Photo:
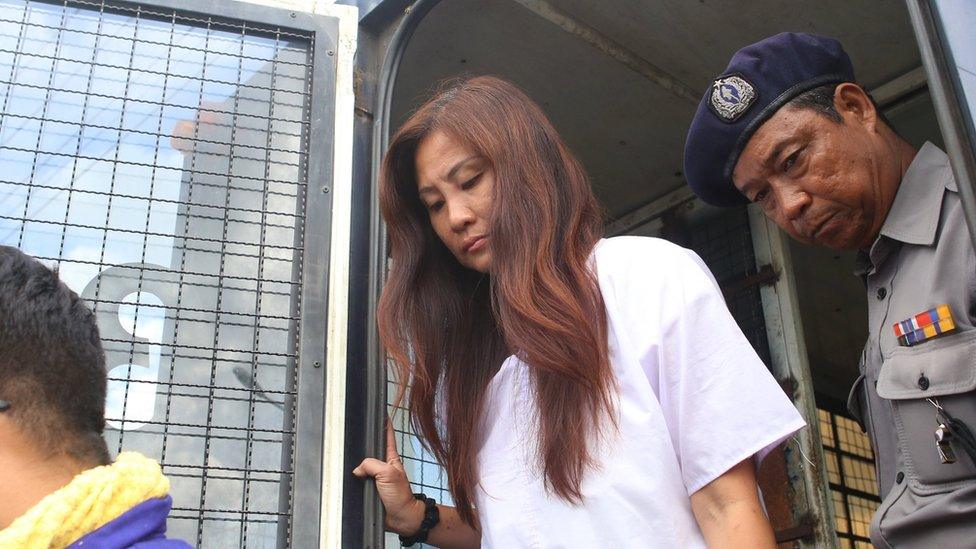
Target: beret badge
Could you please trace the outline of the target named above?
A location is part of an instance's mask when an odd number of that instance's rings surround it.
[[[710,105],[714,113],[725,122],[733,122],[749,109],[757,97],[754,86],[739,75],[731,75],[716,79],[713,84],[710,100]]]

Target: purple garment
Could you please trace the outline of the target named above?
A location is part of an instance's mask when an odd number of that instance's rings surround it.
[[[144,501],[101,527],[72,543],[67,549],[82,549],[87,548],[110,549],[132,548],[141,549],[185,549],[191,546],[181,540],[169,540],[165,538],[166,520],[172,505],[172,498],[167,496],[163,498],[155,498]]]

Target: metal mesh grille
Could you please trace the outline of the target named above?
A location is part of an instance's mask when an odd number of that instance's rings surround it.
[[[111,451],[135,450],[159,460],[171,482],[174,508],[169,525],[170,534],[204,547],[273,547],[287,535],[292,464],[292,429],[306,171],[305,145],[312,39],[278,29],[190,16],[162,8],[72,0],[59,3],[1,0],[0,15],[0,243],[16,246],[60,269],[62,280],[88,300],[96,311],[109,362],[108,440]]]
[[[391,401],[387,411],[394,422],[395,440],[414,493],[421,492],[434,499],[440,504],[454,505],[448,486],[447,473],[431,454],[424,449],[418,438],[413,433],[409,425],[407,410],[403,407],[392,407],[392,400],[397,392],[396,384],[392,381],[387,381],[387,394]],[[400,547],[397,535],[386,533],[386,549],[394,549]],[[432,547],[421,543],[418,547]]]
[[[722,211],[716,215],[693,225],[676,238],[678,243],[694,250],[706,264],[720,285],[730,281],[739,280],[757,273],[748,215],[746,208],[736,208]],[[770,356],[759,285],[752,285],[738,290],[726,296],[727,305],[736,322],[765,364],[770,365]]]

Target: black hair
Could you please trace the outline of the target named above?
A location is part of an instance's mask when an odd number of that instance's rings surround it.
[[[26,436],[42,451],[68,455],[86,464],[102,465],[111,462],[102,434],[105,427],[105,408],[107,384],[104,353],[94,315],[79,296],[60,281],[58,274],[14,247],[0,246],[0,398],[11,403],[7,413]]]
[[[832,83],[813,88],[800,94],[788,102],[787,106],[803,109],[810,109],[839,124],[844,121],[836,108],[834,102],[835,91],[839,83]],[[894,131],[893,127],[881,109],[870,95],[865,92],[877,112],[878,119]]]

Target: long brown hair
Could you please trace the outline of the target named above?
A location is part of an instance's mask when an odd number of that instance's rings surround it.
[[[379,304],[378,323],[382,341],[394,363],[399,388],[397,402],[406,396],[413,429],[446,469],[454,502],[463,520],[473,525],[472,499],[477,480],[475,464],[486,387],[508,354],[515,354],[528,365],[537,408],[540,462],[546,487],[568,502],[582,502],[581,482],[586,470],[595,465],[589,435],[600,433],[606,418],[612,419],[614,383],[608,357],[605,305],[589,260],[603,229],[602,213],[583,169],[539,107],[520,88],[497,78],[484,76],[450,82],[416,111],[393,136],[380,173],[380,200],[389,235],[391,265]],[[462,267],[434,232],[417,191],[415,159],[418,146],[425,137],[439,130],[486,159],[496,174],[489,233],[493,261],[487,276]]]

